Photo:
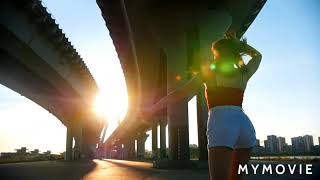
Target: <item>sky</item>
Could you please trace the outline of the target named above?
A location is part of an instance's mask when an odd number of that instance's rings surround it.
[[[245,34],[250,44],[261,52],[263,56],[262,62],[257,72],[249,82],[245,95],[243,108],[250,118],[255,127],[258,139],[263,140],[269,135],[273,134],[285,137],[287,142],[291,144],[291,137],[308,134],[313,135],[315,144],[319,144],[317,138],[320,134],[319,116],[317,111],[320,106],[320,85],[319,81],[320,73],[317,69],[320,65],[320,35],[320,25],[318,21],[320,14],[320,3],[316,0],[268,0],[263,9]],[[124,118],[127,107],[127,95],[125,81],[118,57],[101,14],[100,10],[94,1],[80,0],[76,2],[61,0],[44,0],[43,3],[53,15],[57,22],[84,60],[97,82],[100,89],[100,102],[105,105],[105,109],[109,122],[107,137],[117,126],[119,117]],[[41,151],[50,150],[55,153],[64,152],[65,145],[66,128],[58,119],[41,107],[24,97],[1,85],[0,86],[0,152],[12,151],[23,146],[31,150],[37,148]],[[197,140],[195,98],[189,102],[189,124],[190,144],[197,144]],[[151,150],[151,138],[147,139],[146,148]]]

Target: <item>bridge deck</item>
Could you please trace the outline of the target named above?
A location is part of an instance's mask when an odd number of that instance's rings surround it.
[[[209,179],[208,170],[206,169],[171,170],[157,169],[152,168],[152,163],[115,160],[94,160],[92,161],[69,162],[57,161],[50,161],[34,162],[22,163],[0,164],[0,179],[73,179],[105,179],[116,180],[120,179],[129,180],[143,180],[141,179],[150,180],[175,179],[191,180],[198,179],[196,180]],[[281,176],[277,175],[260,175],[249,175],[244,178],[245,180],[260,179],[272,179],[276,180],[289,179],[304,179],[307,178],[299,175],[285,175]],[[315,164],[315,168],[313,172],[319,172],[319,164]],[[313,176],[309,176],[308,179],[317,178],[320,177],[314,174]]]

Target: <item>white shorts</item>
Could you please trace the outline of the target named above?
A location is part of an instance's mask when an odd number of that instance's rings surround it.
[[[228,147],[233,149],[240,148],[250,148],[254,146],[256,142],[255,130],[250,120],[247,115],[243,112],[242,108],[237,106],[218,106],[213,108],[209,112],[209,118],[207,124],[207,128],[208,148],[217,147]]]

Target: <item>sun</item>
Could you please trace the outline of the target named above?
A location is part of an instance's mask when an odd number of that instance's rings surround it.
[[[109,92],[109,93],[101,91],[96,97],[93,103],[93,110],[96,114],[97,115],[102,117],[109,121],[114,121],[114,120],[118,121],[120,119],[118,118],[123,119],[126,114],[127,110],[127,99],[122,94],[114,92]]]
[[[106,112],[106,104],[107,104],[105,100],[106,99],[102,97],[101,94],[98,94],[95,98],[93,104],[93,111],[97,114],[95,115],[107,117],[109,115]]]

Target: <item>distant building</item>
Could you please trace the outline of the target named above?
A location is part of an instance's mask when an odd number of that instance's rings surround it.
[[[279,145],[278,144],[279,150],[279,152],[285,152],[285,146],[287,145],[284,137],[278,137],[278,141]]]
[[[19,149],[15,149],[16,152],[1,152],[0,157],[2,159],[14,158],[18,158],[35,157],[40,157],[47,156],[51,155],[51,151],[49,150],[40,154],[40,153],[39,149],[35,149],[32,151],[28,152],[26,147],[22,147]]]
[[[1,152],[0,158],[3,159],[13,158],[16,157],[16,153],[14,152]]]
[[[320,145],[320,137],[318,137],[318,145]]]
[[[30,151],[30,154],[33,155],[38,155],[39,153],[39,149],[35,149],[32,151]]]
[[[268,141],[266,140],[264,140],[264,146],[266,151],[269,152],[270,150],[270,146],[269,148]]]
[[[254,146],[252,151],[253,155],[259,155],[257,156],[264,154],[265,152],[265,148],[260,145],[260,140],[258,139],[256,139],[256,143],[255,146]]]
[[[254,146],[260,146],[260,140],[258,139],[256,139],[256,145]]]
[[[311,151],[313,146],[314,146],[313,140],[313,136],[309,135],[305,135],[304,137],[303,135],[304,148],[305,152],[309,152]]]
[[[269,149],[268,149],[270,153],[275,153],[279,152],[279,141],[277,137],[278,136],[273,135],[269,135],[268,137],[267,135],[267,144]]]
[[[287,145],[285,146],[284,147],[283,152],[285,152],[289,154],[292,154],[293,152],[292,145],[285,144]]]
[[[305,152],[305,149],[304,140],[302,136],[297,136],[299,137],[295,137],[291,138],[292,146],[293,153],[301,153]]]
[[[314,145],[311,150],[311,152],[317,154],[315,155],[320,155],[320,145]]]
[[[20,149],[16,149],[16,155],[19,156],[25,156],[29,153],[27,153],[27,148],[25,147],[21,147]]]
[[[49,150],[45,151],[47,152],[43,152],[43,155],[50,155],[51,153],[51,151]]]
[[[15,149],[16,152],[1,152],[1,158],[3,159],[14,158],[18,157],[21,158],[26,157],[29,153],[28,154],[27,149],[26,147],[22,147],[19,149]]]

